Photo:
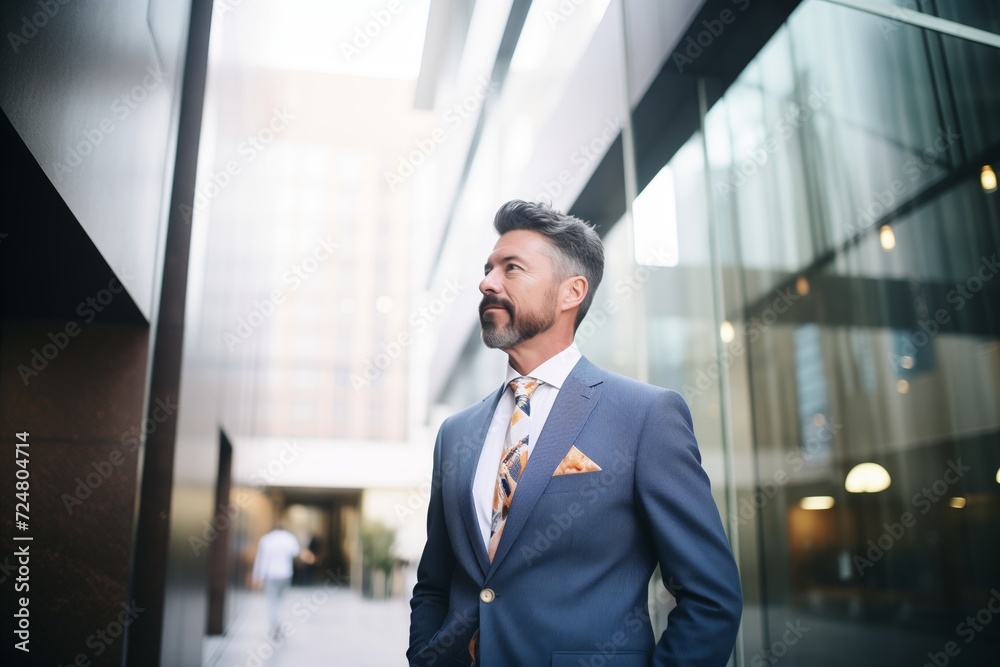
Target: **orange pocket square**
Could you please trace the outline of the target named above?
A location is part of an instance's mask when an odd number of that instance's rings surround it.
[[[601,467],[584,454],[575,446],[573,446],[558,466],[552,476],[601,471]]]

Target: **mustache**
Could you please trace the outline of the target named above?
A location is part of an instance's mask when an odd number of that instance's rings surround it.
[[[479,311],[480,319],[482,319],[485,313],[485,310],[491,306],[500,306],[505,309],[512,318],[514,314],[514,308],[512,303],[495,295],[489,294],[484,296],[479,306]]]

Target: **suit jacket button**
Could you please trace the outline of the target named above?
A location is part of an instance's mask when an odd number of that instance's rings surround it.
[[[492,589],[486,588],[481,591],[479,596],[482,602],[489,604],[494,601],[495,597],[495,593]]]

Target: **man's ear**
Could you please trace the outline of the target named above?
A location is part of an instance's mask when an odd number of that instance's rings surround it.
[[[579,306],[586,296],[589,290],[589,285],[587,279],[581,276],[575,276],[564,281],[561,291],[561,297],[560,308],[563,310],[569,310]]]

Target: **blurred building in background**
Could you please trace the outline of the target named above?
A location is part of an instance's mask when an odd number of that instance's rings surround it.
[[[930,659],[989,665],[1000,643],[991,602],[1000,584],[1000,282],[996,282],[1000,218],[995,170],[1000,160],[1000,13],[994,3],[861,0],[682,0],[255,2],[218,1],[179,7],[10,2],[0,12],[10,48],[2,51],[3,152],[9,158],[9,211],[0,230],[3,287],[0,382],[4,433],[31,432],[31,527],[33,604],[38,664],[187,665],[224,663],[219,637],[230,637],[257,595],[246,586],[258,538],[281,516],[320,560],[301,583],[343,587],[368,598],[406,599],[422,544],[434,433],[441,419],[497,389],[506,357],[480,343],[477,309],[482,262],[494,243],[492,215],[509,198],[542,200],[594,223],[606,242],[607,273],[576,341],[598,365],[682,392],[691,408],[705,464],[741,570],[747,607],[734,665],[922,664]],[[142,609],[98,654],[88,640],[133,603]],[[14,533],[15,466],[3,463],[3,522]],[[658,629],[670,621],[654,576],[652,618]],[[406,626],[400,623],[378,635],[405,648]],[[12,619],[17,601],[4,595],[3,613]]]

